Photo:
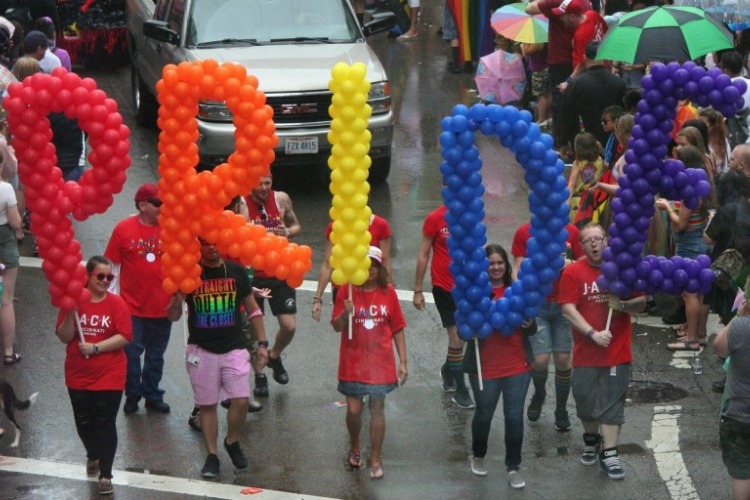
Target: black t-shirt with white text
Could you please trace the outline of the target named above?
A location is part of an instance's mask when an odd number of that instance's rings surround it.
[[[251,283],[244,268],[236,263],[224,261],[223,265],[215,268],[202,267],[201,284],[198,289],[187,296],[189,337],[187,341],[213,353],[222,354],[238,349],[245,349],[245,339],[242,329],[241,308],[244,298],[252,292]]]

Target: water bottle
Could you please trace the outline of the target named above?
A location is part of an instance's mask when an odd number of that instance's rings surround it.
[[[692,371],[694,375],[699,375],[703,374],[703,366],[699,357],[697,353],[696,355],[695,353],[692,365]]]

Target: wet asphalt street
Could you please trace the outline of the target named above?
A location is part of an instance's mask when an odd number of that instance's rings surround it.
[[[235,476],[222,450],[222,474],[214,483],[231,485],[225,497],[214,484],[204,489],[198,473],[205,457],[201,436],[186,425],[192,399],[182,357],[184,338],[181,324],[174,325],[162,385],[173,412],[164,416],[143,411],[118,418],[120,442],[115,463],[116,498],[189,498],[200,496],[231,498],[307,498],[311,495],[339,498],[408,499],[531,498],[547,499],[650,498],[729,498],[729,481],[718,450],[718,412],[720,396],[711,391],[711,382],[720,377],[720,368],[710,350],[702,355],[706,373],[697,377],[691,373],[687,357],[669,354],[663,347],[670,335],[656,318],[639,318],[634,337],[634,389],[620,443],[627,479],[615,483],[594,467],[580,466],[582,426],[574,419],[570,433],[555,432],[550,400],[538,423],[526,423],[522,470],[528,486],[519,492],[509,488],[503,466],[502,411],[498,409],[490,439],[489,477],[477,478],[469,470],[471,411],[458,409],[442,391],[438,371],[445,357],[446,338],[433,305],[421,314],[410,305],[411,293],[403,294],[410,376],[407,385],[388,396],[386,406],[387,432],[383,456],[384,480],[371,481],[365,471],[351,471],[345,464],[348,446],[341,395],[336,392],[338,339],[329,325],[330,295],[324,297],[324,323],[315,323],[310,316],[314,284],[310,280],[298,292],[298,331],[284,359],[292,381],[285,387],[272,382],[263,412],[249,416],[241,441],[252,463],[249,472]],[[426,2],[419,39],[405,44],[379,36],[371,41],[390,74],[396,120],[393,167],[387,184],[374,188],[369,202],[374,212],[388,219],[392,225],[394,282],[398,290],[411,290],[422,221],[441,202],[438,140],[440,119],[456,104],[477,102],[471,75],[446,72],[448,48],[436,33],[442,19],[441,2]],[[7,435],[0,440],[0,500],[35,498],[74,499],[96,497],[95,482],[85,482],[83,448],[76,434],[63,377],[64,348],[52,333],[57,312],[52,308],[38,259],[27,259],[20,273],[17,294],[17,350],[25,357],[20,365],[0,368],[0,378],[10,381],[22,396],[39,390],[39,402],[27,413],[18,413],[23,432],[19,449],[10,449]],[[125,65],[98,70],[80,70],[120,103],[126,122],[132,126],[132,159],[127,185],[108,212],[75,225],[86,256],[102,253],[114,224],[133,211],[132,196],[140,183],[156,180],[156,131],[135,127],[129,97],[129,68]],[[489,241],[509,247],[514,229],[529,217],[522,170],[496,139],[480,139]],[[315,267],[306,279],[315,281],[323,250],[330,195],[301,182],[288,188],[304,231],[297,241],[313,247]],[[271,491],[249,496],[240,492],[248,485],[297,495],[274,495]],[[31,256],[31,240],[22,244],[22,255]],[[266,329],[274,336],[273,318],[266,318]],[[709,333],[719,327],[712,316]],[[0,415],[0,426],[7,428],[5,417]]]

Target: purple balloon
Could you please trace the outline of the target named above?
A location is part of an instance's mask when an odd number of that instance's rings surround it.
[[[613,262],[607,262],[602,265],[602,275],[609,280],[613,280],[613,279],[617,278],[617,271],[618,273],[617,265]]]
[[[653,286],[656,287],[660,286],[664,278],[663,274],[658,270],[654,269],[651,273],[647,279],[648,283]]]
[[[650,74],[654,81],[661,82],[665,80],[669,77],[670,73],[666,66],[660,63],[656,63],[651,66],[651,70]]]
[[[666,293],[674,293],[675,291],[675,285],[672,279],[664,279],[661,284],[661,290],[662,290]]]
[[[634,269],[631,267],[622,270],[620,274],[620,280],[626,285],[632,287],[637,279],[636,273]]]
[[[675,85],[672,80],[667,79],[659,83],[658,88],[662,95],[667,96],[671,96],[674,91]]]
[[[642,261],[638,263],[635,267],[636,272],[638,277],[642,279],[646,279],[650,275],[652,267],[646,260],[642,260]]]
[[[689,81],[690,77],[689,73],[686,69],[680,68],[674,71],[672,76],[672,80],[678,87],[682,87]]]
[[[732,84],[738,91],[740,95],[744,95],[744,94],[747,90],[747,85],[744,79],[740,78],[739,78],[732,82]]]
[[[698,281],[702,286],[710,285],[714,280],[714,272],[710,269],[701,269],[701,271],[698,275]]]
[[[721,91],[716,89],[712,90],[708,93],[708,100],[710,104],[714,107],[719,108],[724,104],[723,95]]]
[[[698,84],[694,81],[690,81],[685,84],[683,88],[685,93],[689,98],[693,99],[697,96],[699,91]]]
[[[706,72],[704,68],[697,66],[695,66],[689,70],[691,80],[696,83],[706,76]]]
[[[736,87],[732,86],[728,86],[722,90],[722,96],[725,104],[732,104],[742,95]]]
[[[684,287],[689,281],[689,277],[686,271],[682,269],[677,269],[674,273],[672,278],[675,284],[680,287]]]

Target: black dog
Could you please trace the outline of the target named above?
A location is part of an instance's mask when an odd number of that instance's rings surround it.
[[[15,437],[13,442],[9,447],[14,448],[18,446],[20,440],[21,430],[15,418],[14,410],[26,410],[37,400],[38,392],[33,393],[27,400],[23,401],[18,399],[12,386],[7,381],[0,381],[0,409],[2,409],[8,419],[13,425],[15,429]],[[0,438],[4,434],[4,430],[0,427]]]

